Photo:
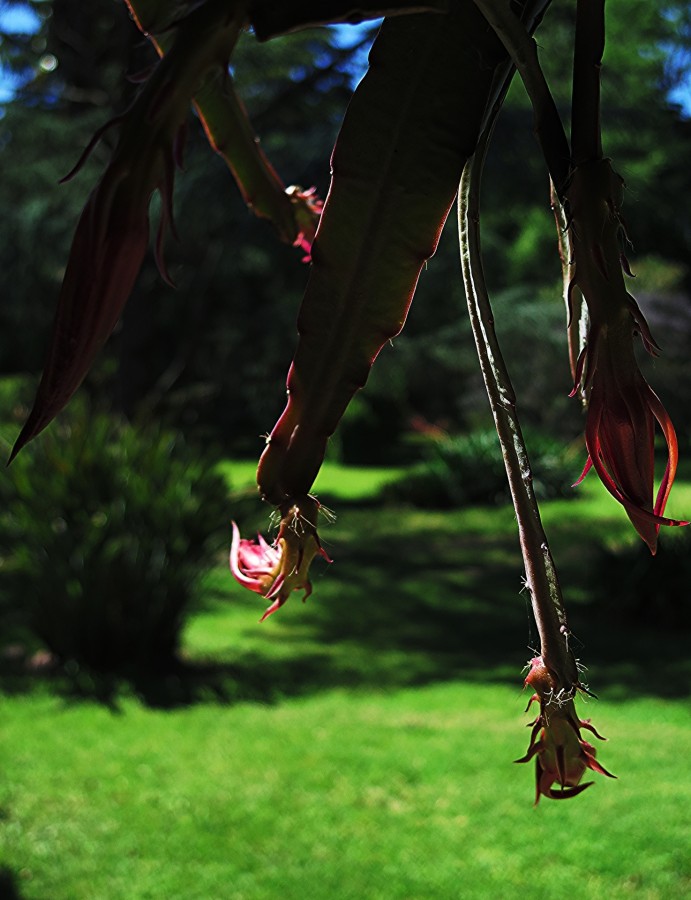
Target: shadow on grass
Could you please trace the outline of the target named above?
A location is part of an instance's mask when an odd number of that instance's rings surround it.
[[[68,698],[95,698],[115,709],[125,686],[152,707],[167,708],[201,702],[234,703],[246,701],[268,703],[333,687],[392,688],[459,679],[481,683],[521,684],[521,669],[538,643],[525,594],[521,594],[522,565],[516,539],[505,512],[490,510],[468,526],[460,513],[445,515],[386,509],[348,509],[347,524],[331,532],[337,563],[316,573],[315,594],[303,608],[296,597],[258,631],[248,607],[247,627],[229,632],[227,648],[209,660],[175,660],[165,665],[109,676],[79,671],[30,672],[16,670],[0,672],[0,684],[7,692],[27,691],[42,682]],[[582,523],[565,522],[550,529],[567,595],[572,632],[584,642],[575,641],[576,653],[590,668],[590,687],[607,698],[647,695],[675,698],[691,694],[691,666],[687,653],[688,635],[620,622],[615,628],[589,600],[588,574],[598,543],[582,544]],[[225,592],[216,599],[216,609],[227,608],[229,597]],[[607,523],[596,522],[591,537],[606,533]]]

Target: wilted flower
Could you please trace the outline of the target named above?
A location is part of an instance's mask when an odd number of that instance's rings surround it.
[[[635,528],[654,554],[660,525],[684,525],[689,523],[666,518],[663,514],[676,473],[678,454],[676,434],[669,416],[658,398],[641,374],[634,352],[634,337],[639,334],[647,351],[655,356],[659,350],[641,310],[626,288],[624,274],[632,274],[621,246],[627,240],[625,223],[621,211],[625,183],[612,168],[609,159],[599,158],[580,163],[571,174],[565,194],[570,246],[568,302],[570,320],[573,315],[574,296],[580,291],[587,305],[589,321],[587,340],[576,362],[573,396],[581,391],[587,405],[586,442],[589,457],[579,481],[594,467],[606,488],[624,507]],[[654,501],[654,441],[656,420],[662,429],[669,450],[666,469]]]
[[[677,437],[670,418],[661,402],[642,376],[634,355],[630,331],[636,326],[641,332],[647,347],[654,347],[642,315],[631,298],[632,306],[628,321],[618,330],[591,327],[588,343],[579,361],[579,382],[585,368],[584,389],[589,398],[585,437],[589,458],[577,485],[593,466],[607,489],[625,508],[633,525],[654,554],[660,525],[687,525],[685,521],[667,518],[662,515],[676,474],[678,455]],[[663,431],[668,451],[667,465],[654,502],[654,441],[656,420]]]
[[[233,523],[233,535],[230,553],[230,568],[233,575],[240,584],[273,602],[262,617],[262,622],[283,605],[294,590],[304,590],[303,602],[311,593],[312,587],[309,577],[309,569],[314,557],[320,556],[329,562],[331,561],[321,545],[315,525],[319,505],[315,499],[310,497],[300,503],[291,504],[282,517],[278,535],[274,543],[270,544],[259,534],[257,542],[241,538],[237,525]]]
[[[566,691],[557,689],[556,683],[540,656],[530,661],[530,671],[524,683],[536,690],[527,707],[537,700],[540,705],[540,713],[533,723],[529,747],[525,756],[515,762],[521,763],[536,759],[536,805],[542,795],[552,799],[565,799],[576,796],[590,786],[593,782],[580,783],[587,769],[614,778],[597,760],[595,748],[581,737],[581,729],[586,729],[601,740],[605,740],[587,720],[579,720],[576,715],[573,696],[578,686]]]

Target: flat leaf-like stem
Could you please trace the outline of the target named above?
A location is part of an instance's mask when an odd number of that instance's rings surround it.
[[[605,44],[605,27],[604,0],[578,0],[576,20],[572,98],[571,138],[572,161],[576,166],[589,160],[599,159],[603,156],[600,123],[600,71]]]
[[[171,221],[173,180],[180,131],[188,114],[190,102],[210,72],[226,65],[244,20],[241,3],[224,0],[208,0],[187,18],[185,28],[176,30],[174,46],[161,61],[129,110],[122,116],[118,140],[109,165],[87,201],[76,229],[60,294],[45,366],[34,405],[13,449],[11,459],[32,438],[42,431],[66,404],[78,388],[123,311],[149,245],[149,206],[152,194],[158,189],[162,199],[162,225]],[[159,267],[165,277],[160,238],[156,245]]]
[[[210,146],[226,162],[246,203],[255,214],[272,222],[282,240],[294,244],[300,231],[295,214],[295,206],[286,192],[286,188],[263,151],[240,98],[235,90],[232,78],[228,70],[218,69],[200,88],[192,99]],[[152,0],[126,0],[140,29],[147,35],[162,58],[169,50],[175,40],[175,27],[170,27],[159,34],[151,25],[163,19],[163,12],[159,15]]]
[[[210,146],[223,158],[231,172],[246,204],[258,216],[272,222],[282,240],[292,244],[298,235],[299,229],[294,213],[294,207],[283,183],[263,151],[240,98],[235,91],[230,73],[218,73],[213,80],[209,80],[195,96],[194,103]]]
[[[251,22],[258,39],[262,41],[290,32],[314,26],[340,23],[355,24],[368,20],[397,15],[430,12],[448,12],[449,0],[402,0],[387,2],[383,0],[315,0],[254,0],[251,5],[250,14]]]
[[[332,158],[333,179],[312,252],[313,267],[298,319],[300,339],[288,379],[288,404],[272,432],[257,473],[261,493],[277,506],[291,496],[308,494],[321,464],[327,443],[354,393],[363,386],[380,348],[402,329],[423,264],[433,254],[456,193],[464,163],[475,150],[497,67],[505,65],[508,55],[473,5],[457,3],[448,15],[402,16],[386,20],[370,53],[370,69],[353,95]]]

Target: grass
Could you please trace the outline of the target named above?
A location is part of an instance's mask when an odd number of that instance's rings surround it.
[[[480,898],[674,898],[691,895],[691,837],[689,833],[691,733],[688,705],[691,682],[687,635],[625,626],[614,631],[589,604],[587,570],[599,542],[620,543],[630,531],[625,515],[591,482],[581,501],[545,503],[545,522],[561,572],[592,686],[602,698],[580,708],[610,740],[597,748],[603,763],[620,777],[615,783],[595,775],[596,784],[574,801],[533,806],[533,766],[513,766],[529,742],[519,675],[533,637],[520,589],[521,567],[511,509],[478,509],[447,513],[346,505],[335,525],[324,533],[335,562],[317,571],[315,594],[304,606],[296,599],[260,627],[263,601],[232,586],[223,563],[207,577],[207,608],[190,622],[184,638],[190,669],[119,692],[109,705],[55,690],[56,684],[6,682],[0,750],[0,897],[34,900],[268,900]],[[691,507],[691,487],[674,489],[678,508]],[[343,490],[350,475],[342,472],[335,482]]]
[[[601,755],[622,780],[597,784],[574,803],[531,806],[532,767],[513,767],[509,761],[525,751],[526,738],[518,691],[507,687],[440,684],[421,688],[361,693],[340,689],[271,706],[200,704],[170,712],[149,709],[134,700],[124,701],[118,713],[90,704],[68,705],[52,697],[34,695],[6,711],[3,740],[9,749],[3,773],[3,863],[14,871],[20,897],[58,900],[136,898],[376,898],[529,897],[536,889],[546,898],[682,897],[691,890],[691,842],[687,826],[691,791],[686,767],[691,744],[687,711],[676,703],[639,700],[606,706],[608,743]]]
[[[335,462],[327,462],[321,469],[314,486],[314,491],[320,498],[328,497],[330,501],[334,500],[351,503],[359,503],[372,500],[386,484],[394,481],[404,472],[404,468],[388,467],[359,467],[345,466]],[[229,483],[234,490],[256,489],[256,480],[257,460],[224,461],[219,466],[219,472],[228,478]]]

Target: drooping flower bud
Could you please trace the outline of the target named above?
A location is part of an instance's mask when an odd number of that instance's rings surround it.
[[[304,590],[303,602],[311,593],[312,587],[309,577],[309,569],[314,558],[320,556],[331,563],[318,537],[316,525],[320,505],[314,497],[308,496],[293,501],[282,509],[282,516],[278,534],[275,541],[270,545],[260,534],[256,542],[241,538],[237,525],[233,522],[233,536],[230,554],[230,570],[239,584],[273,601],[262,617],[261,622],[278,610],[294,590]]]
[[[584,380],[589,398],[585,437],[589,458],[577,485],[593,466],[606,488],[624,507],[632,523],[653,554],[656,550],[660,525],[687,525],[686,521],[668,518],[663,515],[677,469],[678,451],[676,433],[670,418],[660,400],[642,376],[634,356],[630,336],[621,335],[612,329],[596,329],[591,327],[588,345],[581,363],[586,369]],[[667,461],[665,471],[654,500],[654,443],[656,422],[660,425],[667,445]],[[632,321],[623,325],[630,330],[635,326]]]
[[[586,770],[597,772],[611,778],[616,778],[597,761],[595,748],[581,737],[581,729],[586,729],[601,740],[605,740],[587,720],[577,719],[574,703],[574,690],[567,691],[558,689],[555,680],[541,657],[536,657],[530,661],[530,670],[524,683],[535,690],[527,708],[536,700],[540,705],[540,713],[533,723],[527,755],[515,761],[521,763],[536,759],[536,805],[543,795],[551,799],[565,799],[577,796],[594,782],[581,783]]]

